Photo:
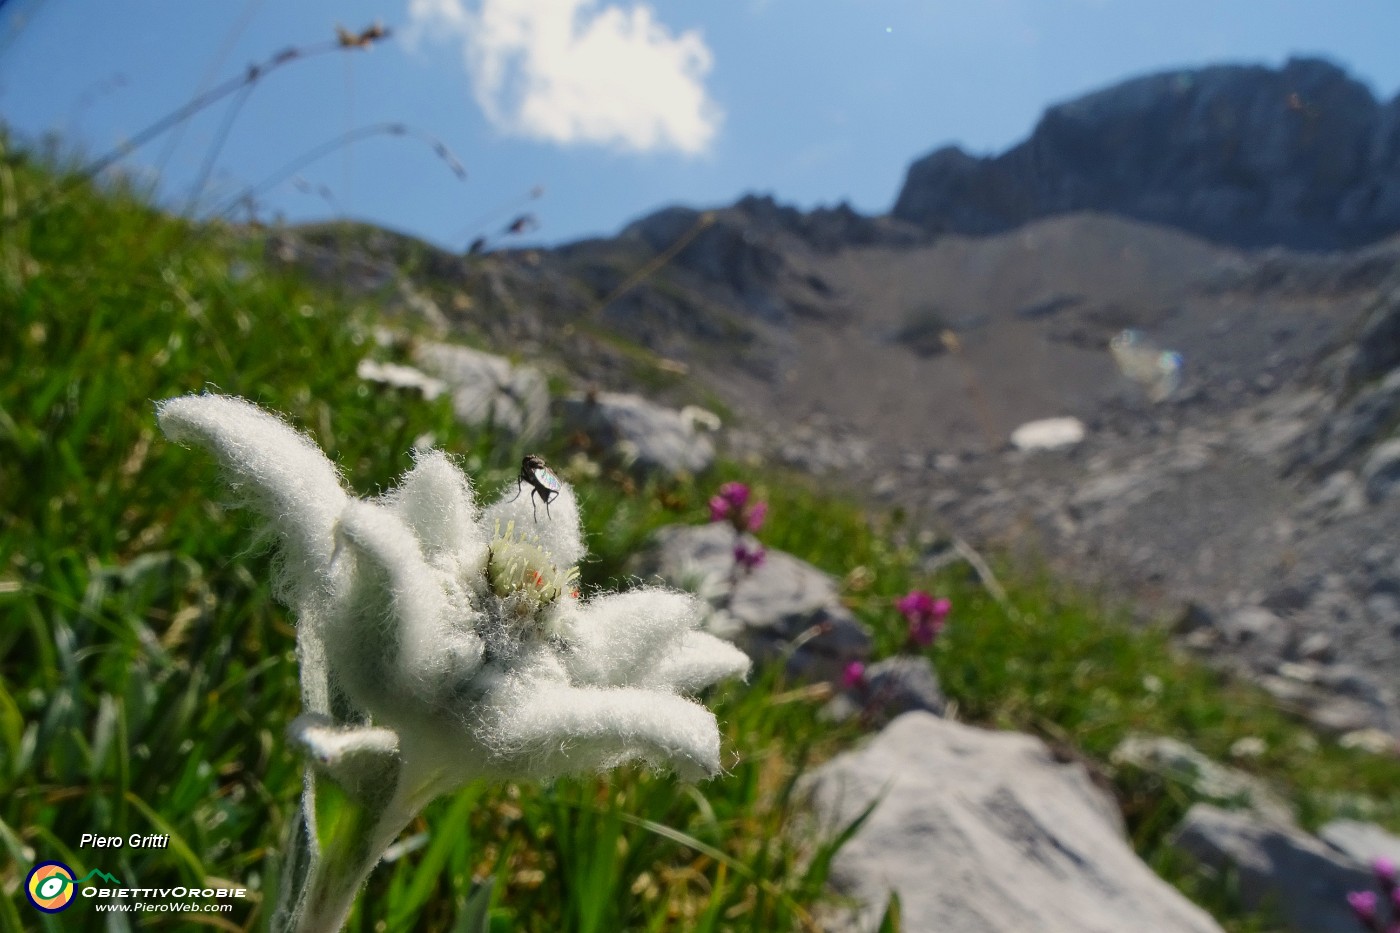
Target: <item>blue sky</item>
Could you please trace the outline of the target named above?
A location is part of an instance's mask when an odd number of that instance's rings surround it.
[[[97,156],[205,90],[288,47],[325,43],[339,24],[356,31],[380,19],[395,35],[368,52],[337,52],[287,64],[260,81],[228,124],[232,98],[122,160],[125,169],[156,184],[163,203],[184,209],[203,165],[218,154],[195,210],[204,213],[342,133],[387,122],[405,123],[439,140],[466,165],[468,179],[459,182],[423,139],[374,135],[315,162],[260,196],[265,217],[279,211],[291,221],[344,215],[383,224],[458,250],[478,234],[494,234],[522,210],[535,213],[541,227],[519,242],[552,243],[614,232],[627,221],[665,204],[721,205],[753,190],[805,208],[846,200],[868,214],[889,209],[911,159],[950,141],[978,153],[997,152],[1024,138],[1045,106],[1147,71],[1224,62],[1280,64],[1292,54],[1320,55],[1343,65],[1385,99],[1400,89],[1400,2],[1393,0],[756,0],[85,0],[0,0],[0,117],[26,140],[56,132],[68,148]]]

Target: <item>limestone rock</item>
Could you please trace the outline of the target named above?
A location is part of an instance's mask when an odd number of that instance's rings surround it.
[[[1362,385],[1300,438],[1295,450],[1294,468],[1301,468],[1319,475],[1351,464],[1359,455],[1383,437],[1385,432],[1400,418],[1400,368],[1376,382]]]
[[[1349,891],[1371,889],[1371,874],[1363,866],[1298,829],[1269,824],[1242,813],[1228,812],[1207,804],[1195,804],[1174,833],[1174,844],[1201,862],[1219,871],[1234,870],[1237,874],[1239,896],[1246,907],[1253,909],[1272,904],[1289,930],[1305,933],[1355,933],[1357,925],[1345,898]]]
[[[913,932],[1033,930],[1043,933],[1118,933],[1127,929],[1165,933],[1218,931],[1215,921],[1149,870],[1127,845],[1114,803],[1094,787],[1082,766],[1057,762],[1042,741],[1021,734],[984,731],[917,712],[899,717],[865,747],[839,756],[813,774],[809,784],[815,813],[828,828],[846,825],[872,800],[880,799],[871,816],[835,859],[832,884],[864,905],[855,917],[837,918],[830,929],[873,931],[892,890],[900,895],[904,930]]]
[[[1361,474],[1367,497],[1373,504],[1393,495],[1400,484],[1400,438],[1384,442],[1376,447],[1367,458]]]
[[[416,390],[427,400],[431,401],[447,390],[447,384],[443,381],[428,375],[413,367],[367,359],[363,359],[357,366],[356,375],[366,381],[399,389]]]
[[[897,655],[872,664],[866,668],[863,682],[838,694],[823,712],[832,719],[843,721],[853,716],[861,716],[863,723],[873,726],[881,726],[900,715],[913,711],[922,711],[942,715],[947,705],[937,674],[928,658],[922,655]]]
[[[1390,833],[1375,824],[1351,820],[1335,820],[1321,827],[1318,835],[1324,842],[1361,865],[1370,865],[1378,858],[1387,858],[1400,865],[1400,837]]]
[[[740,576],[730,592],[734,534],[726,524],[698,526],[668,526],[657,531],[650,546],[637,555],[633,570],[642,577],[658,576],[668,584],[695,591],[717,608],[709,626],[715,634],[732,640],[758,661],[785,658],[790,671],[798,676],[836,681],[849,661],[867,659],[872,641],[866,627],[838,602],[835,580],[817,568],[781,551],[768,550],[764,562],[749,574]]]
[[[560,401],[558,411],[566,431],[581,431],[597,444],[631,466],[673,474],[702,471],[713,462],[715,454],[713,443],[700,428],[696,419],[681,412],[655,404],[637,395],[620,393],[600,392],[569,397]]]
[[[1083,441],[1085,434],[1085,425],[1076,417],[1057,417],[1037,420],[1022,424],[1012,432],[1010,439],[1013,446],[1021,450],[1054,450],[1073,446]]]
[[[491,424],[523,439],[537,438],[548,425],[549,403],[548,387],[544,376],[532,367],[514,365],[507,359],[463,346],[429,342],[418,345],[413,354],[414,361],[430,374],[446,383],[451,393],[454,412],[459,422],[472,426]]]
[[[1169,737],[1134,735],[1126,738],[1110,753],[1114,765],[1133,767],[1185,785],[1196,796],[1225,806],[1249,809],[1270,821],[1286,825],[1293,822],[1292,807],[1259,779],[1236,769],[1217,763],[1186,743]]]
[[[1357,386],[1383,377],[1400,367],[1400,286],[1392,282],[1392,287],[1381,295],[1364,324],[1354,343],[1343,356],[1343,377],[1347,385]]]

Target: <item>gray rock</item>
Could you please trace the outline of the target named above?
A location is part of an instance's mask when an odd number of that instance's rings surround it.
[[[1217,763],[1186,743],[1167,737],[1137,735],[1126,738],[1111,752],[1111,761],[1116,765],[1133,767],[1185,785],[1195,796],[1226,807],[1249,809],[1266,820],[1285,825],[1293,823],[1292,807],[1259,779],[1236,769]]]
[[[869,666],[865,672],[870,698],[879,704],[891,719],[906,712],[923,711],[941,715],[945,710],[947,702],[932,663],[927,656],[898,655],[883,660]]]
[[[1357,748],[1374,755],[1393,754],[1400,754],[1400,741],[1388,732],[1374,728],[1367,728],[1343,734],[1338,740],[1338,744],[1345,748]]]
[[[1279,640],[1283,635],[1283,623],[1279,617],[1267,609],[1257,606],[1252,606],[1237,610],[1229,615],[1222,626],[1225,637],[1235,644]]]
[[[1351,462],[1357,454],[1380,439],[1382,433],[1400,420],[1400,370],[1395,370],[1376,383],[1370,383],[1357,387],[1355,393],[1347,396],[1310,431],[1306,432],[1298,442],[1294,465],[1317,473],[1336,469]]]
[[[1400,483],[1400,437],[1383,443],[1376,447],[1367,458],[1361,472],[1361,479],[1364,485],[1367,497],[1373,503],[1381,501],[1393,494]]]
[[[1335,655],[1334,643],[1332,637],[1323,632],[1315,632],[1305,637],[1298,647],[1298,656],[1304,660],[1322,662],[1331,661]]]
[[[451,393],[454,412],[458,421],[467,426],[494,425],[513,435],[527,440],[540,436],[548,425],[549,397],[547,382],[540,372],[530,367],[513,365],[509,360],[463,346],[427,342],[416,346],[413,355],[414,361],[424,370],[446,383]]]
[[[1358,927],[1345,898],[1348,891],[1370,889],[1373,880],[1363,866],[1298,829],[1271,824],[1240,813],[1228,812],[1207,804],[1195,804],[1174,833],[1173,844],[1204,864],[1218,871],[1235,870],[1240,899],[1250,910],[1273,905],[1287,929],[1306,933],[1355,933]]]
[[[690,589],[709,601],[716,610],[708,626],[716,634],[732,640],[758,661],[784,659],[790,672],[803,678],[837,680],[849,662],[868,658],[872,639],[866,627],[839,603],[835,580],[813,566],[786,553],[769,549],[763,563],[751,573],[739,577],[731,589],[734,535],[729,525],[712,524],[701,526],[668,526],[657,531],[650,545],[635,557],[632,570],[642,577],[658,576],[670,585]]]
[[[1074,417],[1055,417],[1028,422],[1021,425],[1011,433],[1010,440],[1013,446],[1020,450],[1030,451],[1037,450],[1056,450],[1077,445],[1084,440],[1086,429],[1082,421]]]
[[[1343,374],[1346,384],[1355,386],[1380,378],[1400,366],[1400,288],[1392,283],[1391,288],[1382,294],[1363,325],[1361,331],[1345,357]]]
[[[832,700],[825,711],[830,718],[840,721],[860,715],[863,722],[873,726],[881,726],[906,712],[919,711],[942,715],[948,704],[931,661],[924,655],[896,655],[866,667],[864,682],[844,691]]]
[[[1365,602],[1367,616],[1375,625],[1396,630],[1396,634],[1400,634],[1400,598],[1389,592],[1378,592],[1368,597]]]
[[[1172,633],[1179,635],[1187,635],[1199,632],[1212,632],[1218,627],[1218,622],[1214,614],[1206,607],[1195,601],[1188,601],[1174,618],[1172,625]]]
[[[831,472],[856,469],[867,466],[872,462],[872,451],[869,442],[854,436],[821,418],[791,426],[784,437],[779,440],[776,452],[778,459],[804,472],[819,475]]]
[[[1304,509],[1317,513],[1328,519],[1344,518],[1359,514],[1365,507],[1365,494],[1353,471],[1341,470],[1328,475],[1303,503]]]
[[[417,391],[427,400],[431,401],[447,390],[447,385],[444,381],[428,375],[413,367],[367,359],[362,359],[357,366],[356,374],[360,379],[392,388]]]
[[[1334,820],[1321,827],[1318,834],[1323,841],[1356,863],[1369,866],[1378,858],[1387,858],[1400,865],[1400,837],[1388,832],[1376,824],[1352,820]]]
[[[677,272],[690,274],[702,282],[722,287],[727,303],[765,322],[784,324],[799,315],[820,315],[833,296],[819,273],[793,261],[793,254],[805,245],[824,252],[849,244],[887,239],[888,225],[863,218],[848,208],[805,213],[775,203],[771,197],[748,196],[729,209],[701,212],[685,207],[669,207],[634,222],[623,230],[618,240],[642,244],[648,251],[658,254],[684,243],[667,265]]]
[[[696,419],[631,394],[599,392],[562,399],[556,407],[566,431],[580,431],[630,466],[672,474],[701,472],[713,462],[715,454],[713,443],[697,426]]]
[[[1300,676],[1310,666],[1285,663],[1279,666],[1284,676],[1263,675],[1255,681],[1293,713],[1301,716],[1320,729],[1336,735],[1365,729],[1378,718],[1374,705],[1325,689],[1326,684],[1318,684],[1316,675]]]
[[[1036,930],[1040,933],[1120,933],[1126,929],[1162,932],[1220,930],[1210,917],[1146,868],[1126,843],[1117,810],[1080,765],[1057,762],[1043,743],[1029,736],[971,728],[924,713],[910,713],[896,719],[866,747],[840,755],[814,773],[807,785],[818,820],[829,829],[846,825],[873,801],[879,801],[869,819],[834,859],[832,885],[863,905],[854,916],[835,917],[828,929],[873,931],[892,890],[901,898],[903,929],[912,933]]]

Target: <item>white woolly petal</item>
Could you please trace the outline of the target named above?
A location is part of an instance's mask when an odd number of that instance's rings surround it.
[[[400,769],[399,744],[398,737],[391,729],[340,726],[326,716],[303,715],[296,718],[288,728],[288,737],[306,752],[318,770],[330,777],[353,795],[363,799],[391,791]]]
[[[282,542],[274,590],[280,599],[298,612],[297,636],[304,704],[314,712],[329,712],[331,705],[330,672],[321,628],[324,603],[332,587],[331,563],[334,552],[334,527],[348,498],[337,470],[314,443],[277,417],[242,399],[208,394],[178,397],[157,404],[157,419],[165,435],[175,442],[200,446],[215,456],[235,492],[263,519]]]
[[[413,531],[430,560],[440,552],[464,553],[481,550],[487,543],[486,533],[478,523],[477,509],[469,480],[442,451],[432,450],[419,456],[414,467],[404,478],[400,486],[383,499]]]
[[[541,545],[551,556],[557,566],[562,568],[577,564],[586,553],[583,541],[577,501],[573,488],[564,483],[559,494],[553,498],[547,509],[537,496],[532,497],[532,490],[528,484],[524,485],[517,497],[513,482],[502,498],[486,510],[481,523],[488,532],[498,526],[504,530],[513,521],[516,529],[537,536]]]
[[[285,542],[285,570],[291,592],[303,592],[302,587],[313,582],[307,576],[325,574],[333,552],[333,528],[348,498],[335,467],[312,441],[275,416],[242,399],[215,395],[190,396],[166,400],[157,404],[157,418],[164,433],[174,442],[200,445],[212,453],[228,474],[234,490],[249,497],[248,504],[273,526]]]
[[[396,685],[380,684],[379,690],[397,685],[431,701],[457,687],[479,668],[484,645],[471,628],[469,618],[453,618],[445,594],[445,580],[425,562],[419,542],[407,525],[389,508],[356,500],[346,507],[341,527],[348,547],[357,553],[357,558],[379,571],[392,599],[397,654],[393,661]],[[332,646],[339,656],[358,650],[375,650],[361,632],[338,631],[333,637],[350,641]],[[371,671],[373,662],[383,665],[387,659],[367,658],[352,668]]]
[[[672,694],[631,688],[579,688],[516,682],[483,701],[498,710],[489,727],[488,741],[503,759],[510,774],[523,778],[548,779],[567,774],[608,769],[630,760],[642,760],[658,768],[672,767],[683,779],[696,780],[719,772],[719,734],[715,717],[703,706]]]
[[[700,623],[700,603],[688,594],[654,588],[646,588],[619,594],[608,594],[592,600],[564,618],[561,633],[569,647],[560,654],[575,683],[607,686],[632,684],[644,681],[662,658],[669,654],[684,635]]]
[[[640,681],[640,685],[667,688],[683,692],[694,691],[731,677],[747,677],[751,664],[750,658],[731,643],[704,632],[686,632],[677,648],[659,661]]]

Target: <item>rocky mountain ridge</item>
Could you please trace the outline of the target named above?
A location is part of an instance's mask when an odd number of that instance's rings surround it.
[[[1369,91],[1326,62],[1296,61],[1279,70],[1230,67],[1138,79],[1051,110],[1025,145],[995,160],[943,159],[972,183],[917,185],[918,163],[892,217],[866,218],[845,206],[804,213],[758,196],[712,211],[669,207],[632,223],[617,236],[558,247],[458,256],[378,230],[347,235],[332,228],[285,231],[269,244],[273,256],[390,299],[393,305],[516,356],[549,360],[576,384],[637,391],[677,405],[697,401],[726,414],[728,451],[827,475],[861,495],[900,506],[932,541],[949,532],[1013,548],[1139,602],[1145,615],[1178,619],[1183,640],[1235,666],[1317,721],[1344,733],[1376,725],[1400,735],[1400,543],[1395,431],[1400,421],[1400,238],[1380,235],[1400,227],[1399,104],[1378,105]],[[1047,417],[1075,417],[1087,428],[1083,443],[1058,451],[1017,451],[1007,440],[1017,425]],[[1112,350],[1127,330],[1174,361],[1168,391],[1149,390]],[[1325,253],[1317,246],[1367,241],[1368,245]]]
[[[949,145],[913,163],[891,213],[930,232],[999,233],[1038,217],[1074,211],[1100,211],[1178,227],[1220,242],[1251,246],[1279,244],[1306,249],[1353,247],[1400,230],[1400,97],[1381,104],[1368,88],[1334,65],[1318,59],[1293,59],[1277,70],[1260,66],[1226,66],[1167,72],[1139,78],[1049,108],[1026,141],[995,157],[977,158]]]

